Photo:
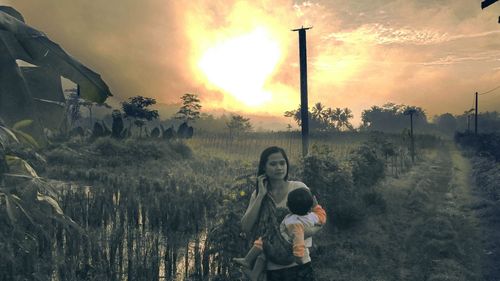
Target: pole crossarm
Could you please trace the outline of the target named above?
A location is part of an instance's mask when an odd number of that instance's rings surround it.
[[[290,31],[292,31],[296,32],[294,31],[307,30],[312,29],[312,25],[311,27],[305,27],[307,28],[302,27],[297,29],[293,29]]]
[[[481,2],[481,9],[483,9],[498,1],[499,0],[485,0]]]
[[[489,6],[498,1],[499,0],[483,0],[481,3],[481,9],[484,9]],[[498,23],[500,23],[500,18],[499,16]]]

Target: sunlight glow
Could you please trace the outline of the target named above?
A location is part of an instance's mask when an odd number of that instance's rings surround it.
[[[204,74],[209,82],[215,86],[234,96],[238,100],[249,106],[255,106],[260,105],[272,99],[272,94],[264,89],[266,81],[274,71],[280,59],[281,53],[279,44],[264,28],[260,27],[249,33],[235,37],[227,39],[206,50],[199,62],[198,66]]]

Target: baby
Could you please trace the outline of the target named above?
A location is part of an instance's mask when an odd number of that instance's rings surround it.
[[[291,213],[285,216],[280,225],[280,233],[286,240],[293,245],[293,253],[295,262],[299,264],[303,264],[303,258],[306,250],[306,246],[304,236],[304,231],[315,226],[325,224],[326,220],[326,213],[318,203],[307,188],[299,188],[289,192],[287,200],[287,207]],[[256,258],[263,253],[262,239],[259,239],[255,241],[253,246],[244,258],[234,258],[233,260],[244,267],[243,271],[252,281],[256,281],[260,275],[266,268],[266,262],[265,258]],[[254,264],[252,269],[253,262]]]

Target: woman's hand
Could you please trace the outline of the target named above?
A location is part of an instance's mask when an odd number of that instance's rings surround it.
[[[265,195],[268,193],[266,175],[261,175],[257,177],[257,185],[258,189],[255,191],[252,194],[249,205],[241,221],[243,231],[248,234],[252,229],[258,218],[261,205]],[[258,190],[258,195],[256,192]]]
[[[267,186],[268,182],[267,180],[267,176],[264,174],[257,177],[258,186],[258,190],[259,190],[258,196],[262,196],[262,197],[267,194],[268,191]]]

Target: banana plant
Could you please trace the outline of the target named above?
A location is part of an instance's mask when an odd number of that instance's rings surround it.
[[[21,129],[30,125],[33,120],[23,120],[13,125],[12,128],[5,126],[0,120],[0,200],[0,207],[4,207],[10,225],[15,229],[22,225],[26,225],[26,221],[32,226],[41,231],[45,234],[47,219],[52,219],[61,223],[66,227],[71,227],[84,234],[83,229],[69,217],[65,215],[57,201],[58,195],[54,187],[46,180],[38,175],[34,168],[24,159],[18,155],[10,154],[10,147],[18,145],[24,147],[39,148],[38,144],[33,137],[26,133],[21,131]],[[45,162],[42,156],[34,152],[38,158]]]

